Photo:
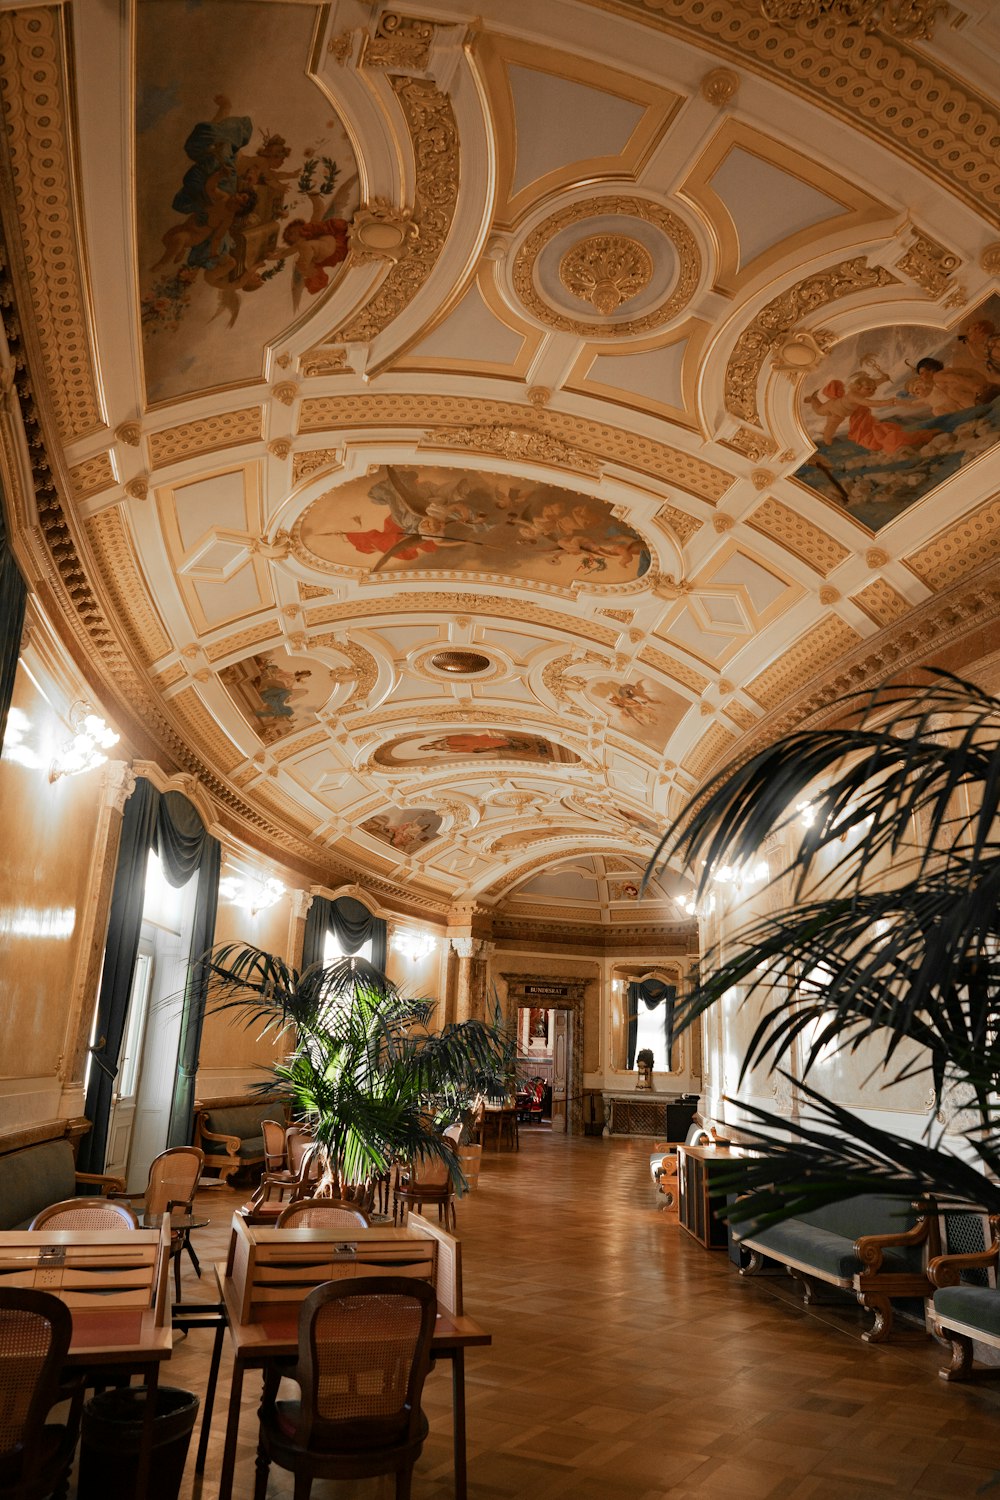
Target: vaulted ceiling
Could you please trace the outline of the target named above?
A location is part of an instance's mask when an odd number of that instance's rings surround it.
[[[20,553],[40,599],[136,752],[197,776],[234,832],[320,881],[359,878],[388,902],[435,913],[465,902],[523,918],[634,920],[642,869],[671,811],[733,752],[823,709],[839,692],[932,653],[983,651],[997,608],[997,438],[1000,434],[999,15],[982,0],[931,17],[929,39],[819,21],[768,22],[752,0],[656,0],[442,3],[406,11],[342,0],[323,6],[291,0],[72,0],[0,11],[6,139],[2,189],[7,255],[7,368],[27,419],[27,445],[7,420],[8,457],[35,471],[10,497]],[[669,880],[638,903],[665,921],[687,921]]]

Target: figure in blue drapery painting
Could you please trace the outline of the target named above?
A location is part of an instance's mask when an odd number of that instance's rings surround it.
[[[803,421],[817,448],[795,476],[875,531],[1000,440],[1000,297],[994,295],[950,333],[915,325],[880,327],[840,341],[821,364],[818,382],[805,382],[801,394]]]

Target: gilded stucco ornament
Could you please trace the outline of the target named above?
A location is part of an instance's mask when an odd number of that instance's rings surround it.
[[[867,566],[871,569],[879,569],[887,565],[890,560],[889,554],[884,549],[878,548],[869,548],[865,554],[865,561]]]
[[[295,382],[289,381],[277,383],[272,389],[272,393],[275,399],[286,406],[290,406],[299,394],[299,387]]]
[[[149,490],[148,481],[148,477],[137,476],[125,484],[125,493],[136,500],[143,500],[147,498]]]
[[[360,208],[353,217],[349,231],[349,242],[352,255],[356,262],[365,263],[384,261],[396,264],[408,253],[412,242],[419,237],[419,227],[414,221],[410,212],[396,206],[382,198],[376,198]]]
[[[492,454],[511,460],[523,460],[552,465],[599,477],[603,469],[600,458],[547,433],[532,428],[508,426],[503,424],[486,424],[477,426],[429,428],[420,443],[420,447],[459,449]]]
[[[573,296],[592,305],[601,316],[610,317],[625,302],[631,299],[648,286],[653,274],[653,260],[643,245],[628,236],[616,234],[601,234],[584,238],[566,252],[559,263],[559,277],[562,284]]]
[[[1000,242],[995,242],[984,248],[979,257],[979,263],[982,270],[988,274],[996,276],[1000,275]]]
[[[267,445],[267,450],[270,455],[281,461],[286,460],[291,452],[292,444],[291,440],[287,438],[277,438],[270,441]]]
[[[761,0],[760,13],[768,21],[789,27],[829,20],[844,26],[861,27],[867,32],[882,31],[888,34],[911,39],[931,39],[937,19],[948,12],[947,0]]]
[[[751,477],[751,482],[756,490],[762,491],[774,483],[775,475],[771,470],[764,468],[758,468],[753,470]]]
[[[717,67],[706,74],[701,83],[700,90],[702,97],[709,103],[718,108],[724,107],[738,92],[740,81],[739,76],[731,70]]]
[[[361,65],[371,68],[400,68],[420,70],[428,68],[434,36],[434,25],[430,21],[386,11],[379,19],[374,36],[366,38],[361,58]]]
[[[142,431],[139,422],[125,422],[115,428],[114,435],[117,440],[129,446],[138,447],[141,441]]]
[[[515,294],[528,312],[546,326],[585,337],[629,337],[649,332],[675,319],[690,303],[701,277],[701,257],[693,233],[679,216],[664,206],[644,198],[629,196],[608,196],[576,201],[548,217],[528,234],[514,257],[511,280]],[[636,317],[599,324],[574,318],[543,296],[535,282],[535,264],[550,241],[571,225],[606,216],[640,219],[658,229],[670,245],[679,267],[670,292],[654,308]]]
[[[927,235],[914,231],[912,242],[904,254],[895,264],[895,268],[914,281],[931,297],[937,299],[951,286],[951,276],[961,265],[961,257]]]
[[[772,368],[794,382],[802,374],[815,369],[835,342],[835,335],[822,329],[810,332],[800,330],[787,337],[779,339],[775,344],[772,356]]]

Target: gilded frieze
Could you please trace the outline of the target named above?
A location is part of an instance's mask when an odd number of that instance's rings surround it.
[[[685,663],[653,646],[645,646],[639,654],[639,661],[654,668],[684,685],[696,694],[700,694],[708,685],[709,679]]]
[[[904,254],[895,264],[895,268],[914,281],[932,298],[938,299],[949,289],[954,272],[961,266],[961,258],[928,235],[915,232],[910,245]]]
[[[526,413],[523,405],[454,395],[373,394],[311,397],[301,401],[298,430],[301,434],[343,430],[352,427],[419,427],[499,425],[524,426]],[[541,430],[577,448],[591,452],[607,463],[613,462],[665,480],[713,504],[720,500],[733,483],[733,475],[693,454],[602,422],[545,407],[536,414]]]
[[[909,160],[993,220],[1000,208],[1000,115],[994,102],[959,80],[937,61],[901,42],[829,22],[813,30],[793,31],[769,22],[743,0],[632,0],[616,0],[627,11],[645,18],[648,23],[731,59],[735,65],[771,77],[781,88],[791,88],[875,138],[879,143]],[[591,0],[602,9],[604,0]]]
[[[411,139],[415,163],[413,219],[420,231],[408,244],[407,254],[396,263],[364,308],[329,337],[346,342],[372,342],[416,297],[438,262],[454,216],[459,188],[459,144],[458,131],[450,99],[430,80],[394,75],[389,80],[401,108]]]
[[[101,587],[121,626],[143,663],[148,665],[168,654],[172,646],[136,564],[132,546],[119,510],[113,507],[93,517],[87,523],[87,537],[99,570]]]
[[[802,689],[832,661],[836,660],[859,643],[863,637],[837,615],[831,615],[810,630],[747,685],[747,693],[765,708],[771,708]]]
[[[154,468],[159,468],[183,459],[258,440],[262,437],[263,410],[259,405],[201,418],[148,434],[148,443],[151,463]]]
[[[898,283],[898,278],[882,266],[869,264],[865,256],[857,256],[806,277],[773,298],[759,311],[740,335],[728,363],[725,379],[725,398],[728,411],[743,422],[759,424],[761,420],[757,400],[757,387],[764,364],[780,345],[783,337],[794,329],[800,320],[836,302],[865,291]]]
[[[40,377],[60,438],[66,443],[96,431],[105,424],[87,316],[88,294],[76,233],[70,126],[71,109],[63,28],[66,11],[57,6],[0,11],[0,68],[4,82],[4,121],[13,202],[21,245],[21,262],[39,336]]]
[[[860,608],[878,625],[886,626],[901,618],[910,611],[912,606],[903,596],[884,579],[877,579],[852,597],[852,601]]]
[[[117,482],[110,453],[102,452],[69,468],[69,477],[74,499],[80,501],[114,486]]]
[[[423,613],[467,613],[474,616],[526,621],[567,634],[579,636],[612,647],[618,640],[619,631],[606,626],[523,600],[489,595],[428,591],[393,594],[391,598],[380,600],[351,601],[320,606],[306,611],[308,625],[315,626],[354,619],[387,619],[400,614]]]
[[[695,747],[685,757],[682,764],[698,782],[720,761],[733,746],[737,738],[736,734],[721,724],[715,724],[707,729],[700,737]]]
[[[602,465],[598,457],[573,446],[542,430],[498,424],[484,424],[479,426],[430,428],[420,441],[420,447],[457,449],[496,455],[512,461],[519,460],[549,465],[597,477],[602,473]]]
[[[205,654],[211,663],[238,652],[242,652],[266,640],[274,639],[280,635],[280,627],[274,619],[270,619],[236,632],[224,638],[207,643],[204,648]]]
[[[940,590],[956,582],[979,566],[1000,557],[1000,499],[992,499],[941,532],[922,548],[906,557],[907,564],[931,589]]]
[[[673,505],[667,503],[660,507],[655,516],[655,520],[665,526],[677,539],[682,547],[701,529],[704,523],[699,519]]]
[[[761,534],[775,540],[824,576],[830,572],[850,555],[850,550],[801,514],[771,497],[767,497],[747,518],[747,524]]]

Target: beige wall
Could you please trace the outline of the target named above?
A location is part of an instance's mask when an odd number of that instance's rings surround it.
[[[86,898],[102,800],[101,772],[95,771],[50,783],[48,771],[53,757],[70,737],[70,731],[22,667],[18,671],[0,775],[0,983],[3,1022],[0,1032],[0,1131],[56,1117],[60,1111],[63,1066],[74,1040],[72,998],[81,949],[86,940]]]

